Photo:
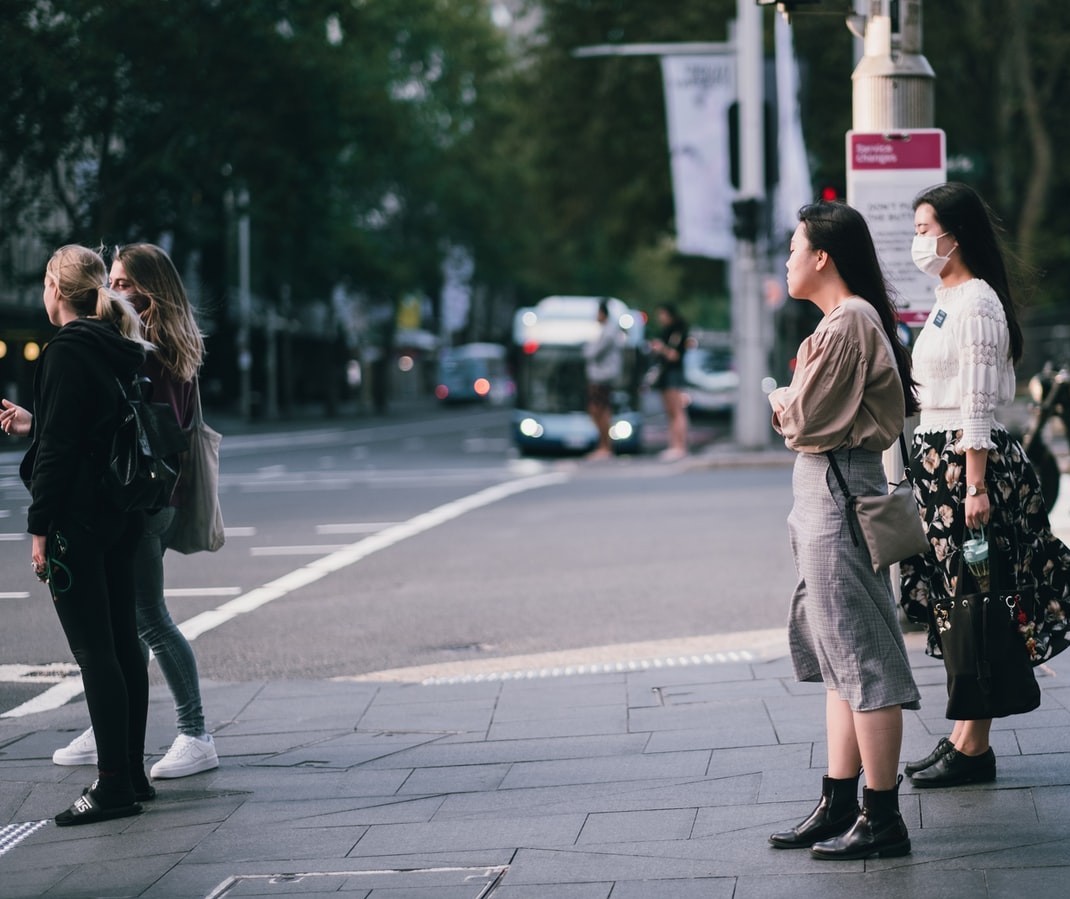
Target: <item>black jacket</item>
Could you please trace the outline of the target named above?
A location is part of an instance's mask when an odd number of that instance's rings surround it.
[[[119,419],[122,397],[117,379],[127,384],[144,361],[145,354],[140,345],[123,337],[114,325],[95,319],[79,318],[64,325],[43,349],[34,377],[32,443],[20,467],[20,475],[32,494],[26,531],[43,536],[54,523],[72,521],[87,527],[111,524],[100,519],[113,514],[100,509],[96,490]]]

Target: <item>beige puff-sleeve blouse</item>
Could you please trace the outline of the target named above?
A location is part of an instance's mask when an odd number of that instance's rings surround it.
[[[882,327],[877,311],[865,300],[852,296],[824,317],[815,330],[800,346],[793,377],[789,386],[774,390],[769,396],[773,411],[773,428],[784,437],[786,447],[798,452],[817,453],[844,448],[861,448],[877,452],[885,450],[896,440],[904,425],[904,391],[889,341]]]

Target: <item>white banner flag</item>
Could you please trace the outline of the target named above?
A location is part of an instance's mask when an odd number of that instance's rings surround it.
[[[737,95],[735,54],[672,55],[661,57],[665,94],[669,146],[671,161],[678,253],[726,259],[732,258],[734,247],[731,203],[734,195],[730,175],[728,112]]]
[[[783,16],[775,16],[775,60],[778,122],[777,133],[779,178],[775,193],[774,226],[777,238],[793,232],[798,223],[797,213],[802,206],[813,201],[814,195],[801,123],[798,68],[793,46],[791,27]]]

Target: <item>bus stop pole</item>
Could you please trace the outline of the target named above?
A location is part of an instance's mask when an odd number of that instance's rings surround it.
[[[739,377],[739,395],[734,414],[734,439],[739,448],[755,450],[767,447],[770,439],[770,410],[762,389],[762,381],[767,373],[763,334],[764,303],[762,297],[758,247],[758,228],[738,229],[731,284],[732,329]],[[752,0],[737,0],[736,44],[738,73],[740,202],[751,202],[759,222],[763,216],[765,186],[762,9]]]

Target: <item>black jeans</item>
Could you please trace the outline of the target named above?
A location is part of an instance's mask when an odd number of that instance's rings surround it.
[[[135,607],[134,553],[143,527],[142,513],[130,513],[121,517],[115,527],[93,533],[76,524],[58,525],[48,536],[48,560],[54,604],[72,653],[82,673],[86,700],[97,746],[99,771],[104,775],[117,775],[124,784],[132,776],[142,780],[148,696],[148,677],[137,633]]]

